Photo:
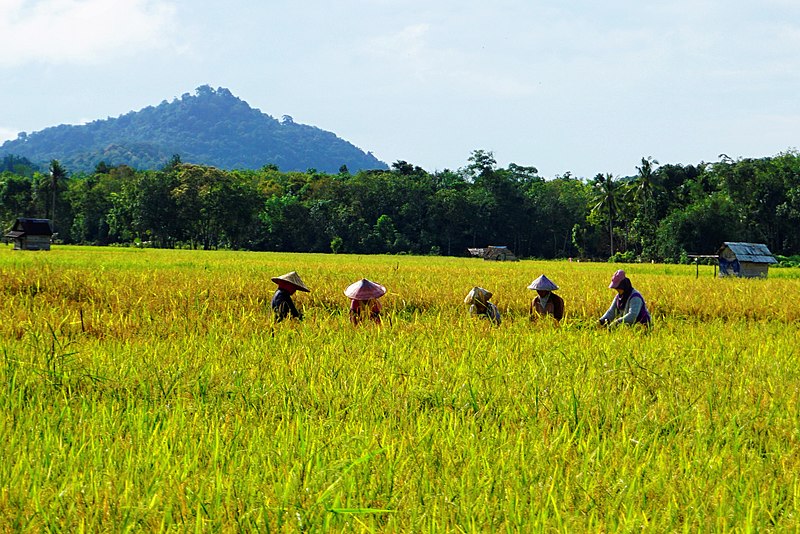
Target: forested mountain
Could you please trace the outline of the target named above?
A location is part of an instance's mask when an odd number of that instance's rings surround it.
[[[16,140],[5,142],[0,148],[0,157],[11,155],[25,158],[44,167],[52,160],[57,160],[72,172],[90,172],[102,161],[111,166],[126,165],[142,170],[161,168],[176,154],[185,162],[214,166],[223,169],[257,169],[269,164],[285,171],[304,171],[311,169],[333,173],[345,166],[352,171],[389,168],[385,163],[332,133],[312,126],[295,123],[289,116],[284,116],[280,121],[250,106],[226,89],[201,86],[191,96],[188,92],[180,98],[119,116],[82,125],[60,125],[29,134],[21,133]]]

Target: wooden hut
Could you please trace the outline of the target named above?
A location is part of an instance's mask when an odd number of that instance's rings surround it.
[[[7,242],[13,239],[14,245],[14,250],[50,250],[50,244],[53,233],[50,220],[48,219],[24,218],[17,218],[15,223],[10,231],[4,235]]]
[[[509,250],[507,246],[489,246],[485,248],[469,248],[468,250],[472,256],[481,257],[485,260],[490,261],[518,261],[518,259],[513,252]]]
[[[774,256],[765,244],[737,242],[725,242],[718,253],[719,258],[720,276],[734,276],[752,278],[758,277],[767,278],[769,265],[778,263]]]

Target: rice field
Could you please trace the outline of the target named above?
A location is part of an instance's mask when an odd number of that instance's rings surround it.
[[[73,247],[63,246],[44,253],[0,249],[0,421],[0,530],[9,531],[483,532],[488,531],[795,531],[800,529],[800,367],[798,360],[800,269],[772,269],[768,280],[716,280],[708,267],[649,264],[620,265],[571,262],[497,263],[441,257],[327,255]],[[622,266],[645,298],[655,322],[653,329],[599,329],[595,322],[611,303],[610,275]],[[343,289],[363,276],[386,286],[382,325],[350,325]],[[313,292],[294,295],[306,320],[274,323],[269,302],[275,287],[270,277],[296,269]],[[561,324],[528,320],[529,283],[543,272],[560,286],[567,313]],[[500,327],[469,317],[462,299],[474,284],[491,290],[504,318]]]

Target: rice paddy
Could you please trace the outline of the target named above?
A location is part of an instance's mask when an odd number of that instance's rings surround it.
[[[0,407],[0,531],[378,531],[383,532],[796,530],[800,527],[800,366],[798,360],[800,269],[772,269],[768,280],[715,279],[710,268],[651,264],[618,265],[570,262],[491,263],[475,259],[397,256],[359,256],[72,247],[36,253],[0,249]],[[606,330],[595,325],[614,297],[607,280],[618,267],[624,267],[653,315],[655,327]],[[350,325],[343,289],[363,276],[386,286],[382,325]],[[275,324],[268,304],[275,287],[269,278],[296,269],[313,292],[294,295],[306,319]],[[528,320],[529,282],[543,273],[558,284],[567,309],[562,323]],[[474,284],[489,289],[504,318],[500,327],[469,317],[462,299]]]

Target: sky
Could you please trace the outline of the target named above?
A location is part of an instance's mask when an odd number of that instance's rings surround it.
[[[645,156],[667,165],[718,161],[723,153],[732,159],[771,156],[799,147],[800,137],[800,3],[796,0],[573,0],[345,0],[329,1],[247,0],[0,0],[0,142],[59,124],[77,124],[117,116],[190,93],[202,85],[225,88],[263,113],[328,130],[389,164],[402,160],[432,172],[465,167],[473,150],[491,151],[500,167],[514,164],[536,167],[542,176],[633,175]]]

